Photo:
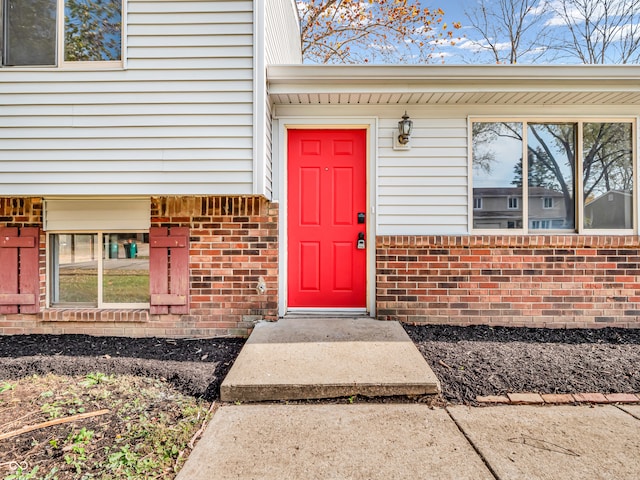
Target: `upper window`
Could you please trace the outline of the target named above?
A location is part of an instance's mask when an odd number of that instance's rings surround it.
[[[591,230],[631,230],[635,229],[634,216],[633,186],[635,179],[633,145],[634,122],[621,120],[604,122],[583,121],[561,122],[473,122],[472,130],[473,197],[483,199],[484,211],[473,213],[473,228],[478,229],[509,229],[516,225],[525,233],[540,229],[571,232],[583,232]],[[517,204],[521,198],[523,205]]]
[[[54,66],[66,62],[103,62],[120,61],[122,57],[122,0],[0,0],[2,35],[2,66]],[[60,12],[64,12],[64,22],[59,21]]]

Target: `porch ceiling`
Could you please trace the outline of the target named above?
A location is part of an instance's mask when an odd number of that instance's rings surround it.
[[[269,93],[275,104],[292,105],[398,105],[460,105],[481,104],[504,105],[640,105],[640,67],[623,65],[609,66],[499,66],[443,66],[439,65],[419,66],[384,66],[362,65],[355,66],[311,65],[290,66],[271,66],[268,70]]]

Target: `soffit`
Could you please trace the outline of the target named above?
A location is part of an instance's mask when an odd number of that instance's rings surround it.
[[[640,105],[640,68],[636,66],[448,66],[318,66],[299,65],[295,66],[271,66],[268,71],[269,92],[274,104],[297,105],[465,105],[481,104],[506,105]]]

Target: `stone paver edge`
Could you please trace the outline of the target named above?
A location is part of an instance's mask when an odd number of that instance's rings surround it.
[[[503,395],[477,396],[476,401],[481,404],[500,404],[523,405],[547,405],[570,404],[586,403],[611,404],[631,404],[640,403],[640,393],[613,393],[609,394],[595,393],[553,394],[542,394],[526,392],[519,393],[510,393]]]

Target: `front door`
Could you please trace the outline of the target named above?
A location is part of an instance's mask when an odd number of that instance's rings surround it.
[[[303,129],[288,131],[288,307],[293,308],[366,308],[366,182],[366,130],[310,130]]]

